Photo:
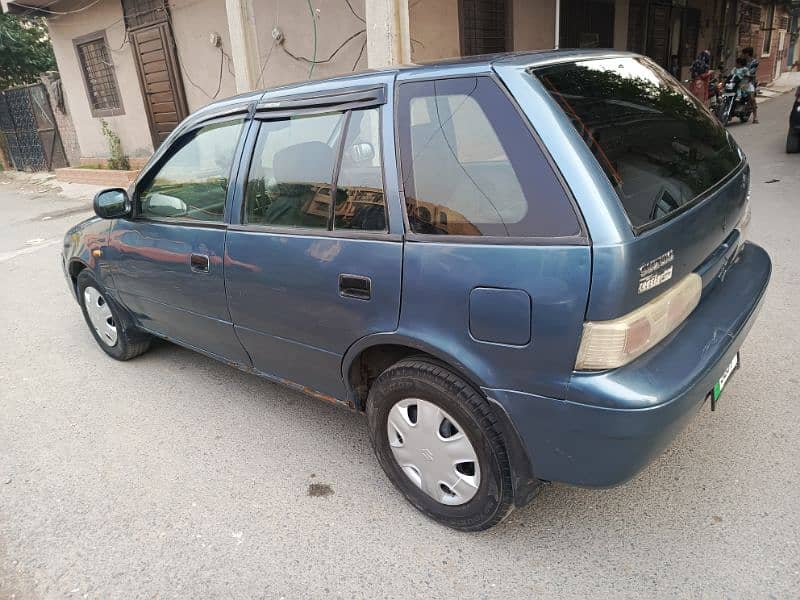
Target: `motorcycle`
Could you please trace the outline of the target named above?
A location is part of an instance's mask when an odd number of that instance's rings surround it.
[[[719,92],[717,96],[716,109],[716,116],[725,127],[733,117],[737,117],[743,122],[747,122],[752,114],[752,108],[750,102],[749,93],[737,94],[737,88],[739,83],[738,79],[732,75],[727,77],[724,83],[719,83]]]

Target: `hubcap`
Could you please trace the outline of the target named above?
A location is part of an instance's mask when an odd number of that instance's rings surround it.
[[[107,346],[112,347],[116,345],[118,337],[115,322],[109,306],[105,299],[98,290],[91,286],[84,289],[84,303],[91,323],[100,338]]]
[[[444,505],[462,505],[474,497],[480,485],[480,472],[477,454],[463,429],[449,414],[433,403],[420,399],[411,398],[399,401],[390,410],[387,427],[389,442],[395,459],[408,478],[428,495]]]

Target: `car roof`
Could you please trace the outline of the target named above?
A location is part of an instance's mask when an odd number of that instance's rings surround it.
[[[533,67],[560,62],[607,57],[628,56],[635,56],[634,53],[604,49],[567,49],[565,50],[544,50],[480,55],[401,65],[380,69],[369,69],[354,73],[307,81],[296,82],[281,86],[244,93],[212,103],[196,111],[189,120],[196,122],[221,114],[244,110],[252,103],[260,100],[298,94],[312,94],[317,91],[328,92],[332,89],[345,89],[352,86],[380,82],[401,73],[404,78],[423,78],[427,76],[456,72],[464,73],[489,71],[496,64],[500,65]]]

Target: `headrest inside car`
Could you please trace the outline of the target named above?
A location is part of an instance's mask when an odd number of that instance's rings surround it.
[[[273,172],[277,183],[326,183],[331,181],[334,161],[334,151],[327,145],[321,142],[315,141],[298,144],[281,150],[275,154],[273,162]]]

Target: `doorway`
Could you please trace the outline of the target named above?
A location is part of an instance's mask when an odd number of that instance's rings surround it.
[[[123,0],[122,4],[145,105],[154,151],[164,141],[169,134],[188,114],[188,110],[175,43],[170,23],[168,9],[165,0]]]

